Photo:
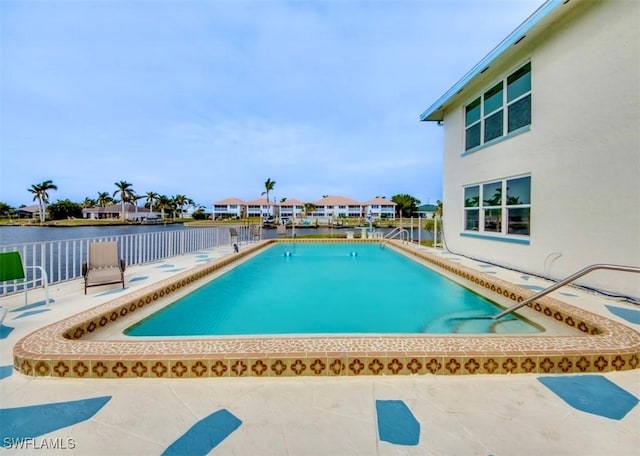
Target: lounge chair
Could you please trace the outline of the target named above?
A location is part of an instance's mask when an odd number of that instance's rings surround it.
[[[286,227],[284,224],[278,224],[276,230],[277,235],[285,235],[287,234]]]
[[[48,279],[47,274],[43,267],[39,266],[24,266],[19,252],[14,251],[8,252],[0,253],[0,282],[5,282],[14,281],[14,287],[22,285],[24,291],[25,301],[25,306],[28,302],[28,285],[41,282],[45,292],[46,305],[50,302],[49,298],[48,283]],[[27,277],[26,269],[40,270],[40,278],[36,278],[35,275],[31,278]]]
[[[122,288],[125,288],[124,276],[125,266],[125,260],[118,258],[118,247],[117,242],[95,242],[89,244],[88,262],[82,263],[82,272],[85,284],[84,291],[86,295],[87,287],[119,283],[122,283]]]

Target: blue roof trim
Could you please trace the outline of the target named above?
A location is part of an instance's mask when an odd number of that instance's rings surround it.
[[[435,120],[443,120],[441,119],[428,119],[428,117],[442,109],[445,104],[484,69],[488,66],[507,49],[530,31],[536,25],[558,7],[562,5],[566,0],[549,0],[539,8],[515,30],[476,65],[452,87],[426,110],[420,116],[420,121]]]

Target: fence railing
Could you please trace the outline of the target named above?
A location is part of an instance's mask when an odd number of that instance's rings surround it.
[[[120,235],[112,235],[89,238],[49,241],[0,246],[0,252],[19,251],[25,266],[41,266],[46,270],[50,284],[64,282],[82,277],[82,263],[87,261],[88,246],[91,242],[110,241],[118,242],[120,257],[125,259],[127,266],[139,265],[219,246],[232,244],[229,227],[207,227],[170,231],[165,231]],[[0,297],[22,291],[25,285],[18,281],[0,283]],[[251,242],[250,227],[246,226],[234,226],[238,235],[232,242]],[[31,268],[27,268],[27,278],[31,280],[33,272]],[[35,284],[29,284],[30,289]]]

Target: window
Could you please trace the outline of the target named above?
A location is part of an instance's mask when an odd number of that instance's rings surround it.
[[[528,63],[492,87],[470,103],[465,106],[465,150],[469,150],[503,136],[531,124],[531,63]]]
[[[530,236],[531,177],[527,176],[490,182],[479,185],[468,186],[464,188],[464,230],[482,232],[489,234]]]
[[[464,201],[465,211],[465,230],[479,231],[479,186],[474,186],[472,187],[468,187],[464,189],[465,203]]]

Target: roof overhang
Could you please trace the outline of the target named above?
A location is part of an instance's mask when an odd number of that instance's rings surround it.
[[[513,46],[521,42],[524,38],[541,25],[546,25],[551,15],[563,5],[569,2],[569,0],[549,0],[537,9],[537,10],[475,66],[426,110],[420,116],[420,121],[440,121],[444,120],[444,112],[445,106],[473,80],[481,74],[485,72],[488,67]]]

